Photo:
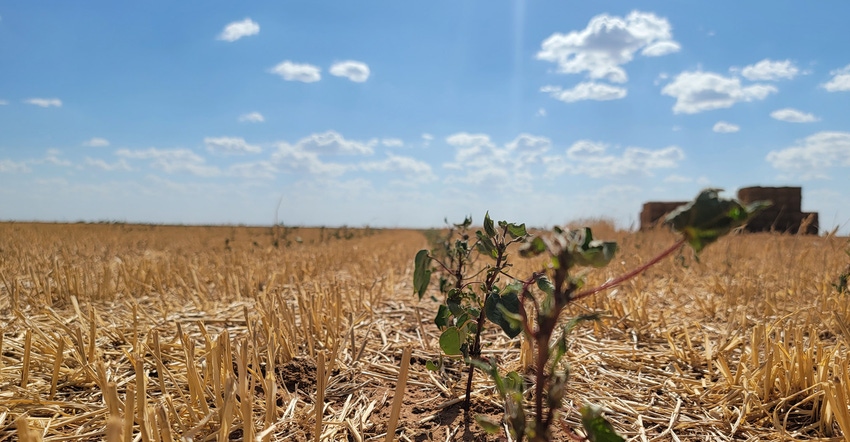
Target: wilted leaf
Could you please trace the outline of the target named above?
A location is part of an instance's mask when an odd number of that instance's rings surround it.
[[[756,202],[744,207],[738,200],[721,198],[717,195],[722,189],[704,189],[695,200],[676,209],[667,216],[665,222],[671,225],[674,229],[682,234],[697,254],[709,244],[715,241],[735,228],[745,223],[754,215],[763,209],[770,206],[771,202],[763,201]]]
[[[588,404],[585,404],[580,411],[582,418],[582,424],[587,433],[587,438],[592,442],[623,442],[626,440],[616,433],[612,426],[602,415],[602,410],[600,407]]]
[[[418,294],[419,299],[421,299],[427,289],[430,282],[431,274],[430,263],[431,259],[427,250],[420,250],[415,257],[414,280],[413,284],[415,293]]]
[[[448,327],[441,335],[439,339],[440,348],[441,348],[445,355],[461,355],[462,353],[461,348],[462,342],[460,330],[456,327]]]

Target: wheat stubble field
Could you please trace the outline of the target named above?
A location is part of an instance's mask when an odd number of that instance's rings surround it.
[[[434,301],[417,299],[412,290],[412,257],[429,244],[422,232],[410,230],[156,226],[121,224],[57,224],[1,223],[0,238],[0,441],[131,440],[141,441],[312,440],[387,440],[388,428],[396,427],[390,441],[497,440],[473,425],[466,429],[460,402],[464,387],[461,363],[446,360],[441,371],[428,371],[425,362],[439,360]],[[687,250],[681,258],[671,258],[621,287],[572,306],[572,314],[601,309],[605,319],[576,330],[568,355],[573,370],[563,427],[578,426],[576,407],[586,400],[603,406],[618,431],[630,440],[850,440],[850,356],[850,301],[837,282],[848,271],[847,238],[766,234],[730,235],[704,251],[698,264]],[[595,283],[635,267],[675,240],[668,232],[616,232],[601,226],[595,236],[620,242],[617,262],[587,275]],[[520,340],[508,340],[492,323],[485,333],[485,352],[506,369],[522,369]],[[473,412],[499,417],[501,406],[488,378],[476,375]],[[517,274],[539,268],[540,262],[518,261]]]

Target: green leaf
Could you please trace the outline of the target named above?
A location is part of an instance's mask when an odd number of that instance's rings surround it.
[[[507,229],[508,233],[511,237],[515,239],[524,237],[528,235],[525,223],[519,225],[511,223],[507,225]]]
[[[521,321],[516,320],[519,316],[519,300],[516,291],[509,291],[503,295],[496,293],[492,293],[487,298],[485,302],[485,313],[487,318],[494,323],[500,326],[505,333],[511,338],[516,337],[522,330]]]
[[[541,276],[537,281],[537,285],[539,289],[548,295],[553,296],[555,288],[550,279],[545,276]]]
[[[431,361],[426,361],[426,369],[430,371],[438,371],[439,369],[439,367],[435,362]]]
[[[501,427],[500,423],[494,420],[487,416],[481,415],[476,415],[475,418],[476,422],[481,426],[484,431],[490,434],[495,434],[501,432]]]
[[[447,307],[452,315],[456,317],[463,315],[465,311],[459,302],[455,300],[449,299],[446,304]]]
[[[612,260],[617,250],[617,244],[614,242],[607,242],[593,239],[591,228],[585,228],[570,232],[569,247],[572,262],[577,265],[596,267],[604,267]]]
[[[463,339],[461,339],[461,331],[456,327],[448,327],[441,335],[439,339],[440,348],[447,355],[462,355],[461,347]]]
[[[486,236],[481,230],[475,232],[478,239],[476,246],[480,253],[495,258],[497,257],[498,253],[493,243],[491,238]]]
[[[527,241],[520,247],[519,252],[521,256],[526,257],[532,257],[537,256],[547,251],[547,246],[544,240],[540,236],[535,236],[529,241]]]
[[[665,222],[671,225],[673,229],[681,233],[697,254],[703,250],[707,245],[715,241],[735,228],[745,223],[758,212],[772,204],[766,201],[759,201],[744,207],[738,200],[721,198],[717,195],[722,189],[705,189],[698,195],[694,201],[679,207],[666,217]]]
[[[430,282],[431,274],[431,269],[429,268],[431,259],[428,250],[423,249],[418,252],[415,257],[414,279],[413,283],[414,287],[414,292],[418,294],[419,299],[421,299],[427,289]]]
[[[437,314],[434,320],[436,326],[441,330],[449,325],[449,321],[451,316],[451,312],[446,305],[439,305]]]
[[[616,433],[612,426],[602,415],[602,410],[600,407],[588,404],[585,404],[580,411],[582,418],[582,424],[587,433],[587,438],[592,442],[623,442],[626,440]]]
[[[484,226],[485,232],[488,237],[492,238],[496,236],[496,230],[495,230],[493,221],[489,216],[489,211],[485,213],[484,224]]]

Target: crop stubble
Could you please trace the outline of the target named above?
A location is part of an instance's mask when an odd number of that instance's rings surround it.
[[[463,426],[461,364],[448,361],[441,372],[426,371],[425,362],[439,358],[436,328],[430,320],[437,305],[428,299],[418,302],[410,286],[413,254],[427,243],[418,231],[290,228],[283,243],[278,229],[241,227],[192,227],[115,224],[49,224],[1,223],[0,238],[0,440],[217,440],[316,440],[387,440],[387,425],[395,424],[397,440],[488,440],[480,430]],[[622,287],[578,304],[572,312],[607,311],[604,321],[577,329],[568,355],[572,369],[568,403],[577,407],[583,398],[604,406],[619,432],[634,440],[769,440],[836,438],[850,433],[850,363],[846,352],[850,338],[850,302],[833,285],[847,264],[846,238],[752,234],[730,236],[704,252],[698,264],[688,256],[668,261]],[[634,267],[674,240],[662,230],[636,233],[612,232],[622,247],[617,263],[587,276],[592,284]],[[505,369],[524,367],[519,340],[508,340],[491,325],[484,354],[497,358]],[[473,411],[499,417],[499,403],[485,375],[477,375]],[[514,272],[526,275],[541,263],[519,260]],[[576,411],[563,417],[566,426],[578,426]],[[412,355],[404,374],[402,356],[408,348]]]

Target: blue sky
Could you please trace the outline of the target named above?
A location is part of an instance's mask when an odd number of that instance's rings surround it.
[[[803,210],[820,212],[821,225],[850,232],[850,67],[849,2],[637,2],[485,1],[380,2],[196,2],[30,1],[0,3],[0,220],[25,220],[272,224],[280,200],[279,221],[292,225],[436,226],[471,214],[478,221],[488,209],[494,217],[543,226],[579,218],[609,216],[625,227],[635,225],[643,201],[690,199],[703,187],[737,188],[752,185],[803,185]]]

